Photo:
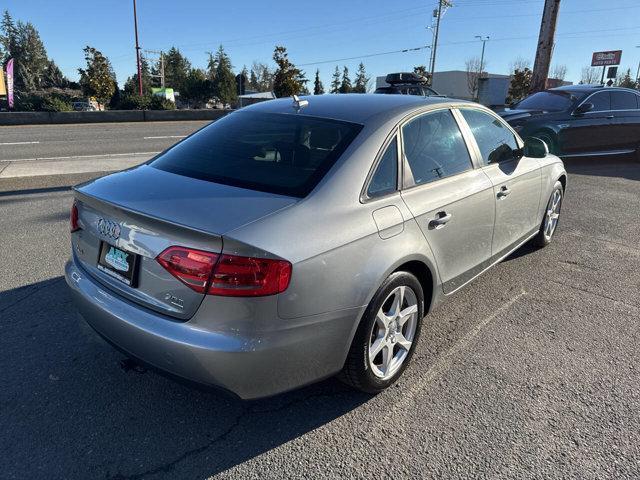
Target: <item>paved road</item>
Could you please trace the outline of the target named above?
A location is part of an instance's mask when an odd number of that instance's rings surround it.
[[[123,155],[136,154],[162,151],[185,136],[210,122],[203,121],[185,121],[183,122],[143,122],[88,124],[12,126],[0,126],[0,161],[20,160],[42,158],[48,159],[64,157],[114,154]]]
[[[395,387],[375,397],[353,392],[333,379],[265,401],[244,403],[217,393],[193,389],[128,363],[77,319],[61,274],[69,249],[67,216],[71,195],[61,187],[80,178],[57,178],[58,186],[47,190],[42,180],[0,181],[0,189],[20,188],[22,192],[0,194],[0,379],[0,478],[35,479],[284,478],[574,478],[579,479],[636,478],[640,476],[640,228],[640,167],[636,164],[603,168],[573,167],[560,228],[552,246],[542,250],[523,248],[428,317],[412,364]]]
[[[41,125],[10,127],[0,127],[0,179],[33,176],[48,176],[62,173],[71,174],[90,172],[104,172],[124,169],[142,163],[209,122],[203,121],[184,121],[182,122],[147,122],[59,125]]]

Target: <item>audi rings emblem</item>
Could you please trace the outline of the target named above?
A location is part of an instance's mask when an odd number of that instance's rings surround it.
[[[101,235],[109,238],[115,240],[119,239],[121,229],[119,225],[113,221],[107,220],[100,218],[97,224],[98,231]]]

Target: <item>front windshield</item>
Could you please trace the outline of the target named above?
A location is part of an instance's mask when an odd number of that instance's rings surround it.
[[[542,91],[529,96],[517,104],[513,108],[552,111],[562,111],[570,109],[577,97],[569,92],[553,91]]]

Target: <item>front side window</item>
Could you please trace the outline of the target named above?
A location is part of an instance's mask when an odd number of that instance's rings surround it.
[[[452,113],[448,109],[422,115],[412,120],[402,128],[404,153],[416,186],[463,172],[472,168],[472,164],[466,144]]]
[[[594,105],[591,111],[595,112],[598,111],[607,111],[611,110],[610,92],[601,92],[591,96],[585,101]]]
[[[261,113],[248,111],[237,111],[215,122],[165,152],[149,164],[154,168],[198,179],[250,189],[300,197],[304,197],[315,187],[363,127],[358,124],[294,114]]]
[[[514,159],[513,151],[519,148],[518,144],[514,135],[511,131],[500,119],[479,110],[469,109],[461,109],[460,111],[467,122],[475,138],[481,153],[482,159],[484,165]]]
[[[558,91],[550,90],[535,93],[527,97],[515,105],[515,108],[520,109],[525,109],[551,111],[564,111],[570,109],[576,99],[571,93],[564,91]]]
[[[619,91],[610,91],[611,99],[611,110],[634,110],[638,108],[638,102],[639,96],[631,92]]]
[[[370,181],[367,191],[367,196],[371,198],[378,197],[394,192],[397,188],[398,163],[397,148],[397,141],[395,138],[387,147]]]

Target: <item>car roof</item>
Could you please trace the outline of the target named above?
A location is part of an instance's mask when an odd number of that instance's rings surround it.
[[[382,120],[397,116],[406,114],[426,106],[440,104],[465,103],[461,101],[444,97],[426,97],[410,95],[349,94],[325,94],[299,97],[310,102],[297,112],[293,105],[293,101],[291,97],[268,101],[256,104],[244,108],[241,110],[269,113],[301,114],[310,116],[326,118],[362,124],[372,121],[376,118]]]
[[[577,85],[570,85],[562,86],[550,89],[550,91],[564,91],[574,93],[588,94],[603,90],[620,90],[633,92],[637,94],[637,90],[621,87],[612,86],[612,87],[605,86],[598,84],[579,84]]]

